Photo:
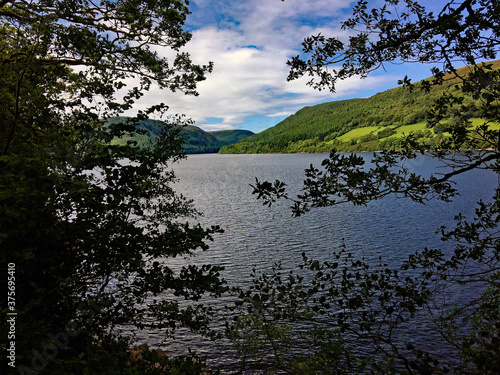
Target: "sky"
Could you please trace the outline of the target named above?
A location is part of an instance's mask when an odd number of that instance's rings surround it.
[[[195,97],[152,88],[138,104],[138,108],[161,102],[169,105],[169,114],[182,113],[194,120],[196,125],[207,131],[229,129],[246,129],[256,133],[273,126],[303,107],[336,100],[368,97],[378,92],[397,86],[397,81],[408,74],[415,81],[430,76],[430,67],[415,64],[405,65],[387,64],[384,70],[377,71],[362,80],[356,77],[340,82],[335,93],[315,90],[306,85],[307,78],[287,82],[288,68],[286,61],[301,52],[301,43],[305,37],[321,33],[327,36],[336,36],[344,41],[348,36],[347,32],[341,29],[341,22],[348,18],[356,1],[343,0],[225,0],[191,0],[190,7],[192,14],[188,16],[186,27],[193,35],[192,39],[183,50],[189,53],[196,64],[203,64],[214,61],[214,71],[198,86],[199,96]],[[369,0],[369,6],[377,6],[379,0]],[[170,52],[159,50],[160,54],[168,56]]]

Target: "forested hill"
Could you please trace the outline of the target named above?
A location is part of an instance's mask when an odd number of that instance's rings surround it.
[[[182,127],[181,131],[186,137],[186,141],[184,145],[184,151],[189,154],[200,153],[217,153],[222,146],[229,145],[244,139],[254,134],[253,132],[246,130],[238,130],[240,129],[207,132],[196,126],[188,125]],[[156,120],[143,120],[140,124],[139,129],[145,130],[145,134],[137,135],[134,138],[140,147],[145,147],[150,144],[150,141],[155,139],[161,134],[163,122]],[[114,141],[117,143],[126,143],[131,137],[123,137]],[[109,120],[110,123],[116,123],[124,120],[124,118],[117,117]]]
[[[394,88],[364,99],[354,99],[330,102],[303,108],[273,127],[237,143],[221,148],[221,153],[261,153],[284,152],[329,152],[333,149],[340,151],[367,151],[396,149],[400,147],[404,135],[413,134],[423,144],[431,146],[447,135],[439,125],[432,129],[426,127],[426,113],[445,89],[455,91],[452,80],[449,84],[433,88],[429,94],[420,89],[422,82],[415,83],[413,91],[402,87]],[[500,69],[500,60],[491,63],[495,69]],[[481,121],[475,118],[472,125],[476,125]],[[457,121],[448,118],[447,122]],[[473,101],[470,97],[464,101]],[[471,112],[470,117],[476,117]]]
[[[216,138],[221,144],[228,145],[232,144],[247,138],[255,134],[248,130],[244,130],[234,129],[236,130],[231,130],[211,131],[207,133]]]

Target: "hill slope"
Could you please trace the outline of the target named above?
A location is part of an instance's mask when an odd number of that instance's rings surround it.
[[[427,94],[420,90],[421,83],[416,83],[413,91],[399,87],[382,92],[365,99],[354,99],[331,102],[303,108],[273,127],[239,142],[221,149],[220,153],[259,153],[282,152],[328,152],[335,148],[339,151],[371,151],[385,149],[394,149],[400,147],[403,134],[407,135],[411,132],[424,144],[438,143],[443,136],[439,129],[430,129],[425,127],[426,112],[445,89],[452,91],[456,90],[451,83],[446,86],[438,86]],[[492,63],[495,68],[500,68],[500,60]]]
[[[228,130],[213,132],[207,132],[196,126],[187,125],[181,128],[181,133],[187,137],[183,148],[187,154],[202,153],[217,153],[222,146],[231,144],[244,139],[254,134],[253,132],[245,130]],[[146,147],[156,138],[160,136],[162,130],[163,122],[156,120],[143,120],[138,128],[144,130],[146,134],[136,135],[133,139],[138,142],[139,147]],[[116,143],[126,143],[131,137],[125,137],[115,140]],[[125,119],[118,117],[109,120],[110,123],[117,123]]]
[[[247,130],[243,130],[236,129],[234,130],[209,131],[208,134],[212,135],[218,140],[221,145],[227,145],[235,143],[255,134],[252,132]]]

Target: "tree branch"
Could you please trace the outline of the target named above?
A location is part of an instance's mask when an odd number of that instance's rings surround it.
[[[466,172],[472,170],[489,161],[495,160],[499,160],[500,158],[500,154],[496,153],[493,153],[489,155],[470,164],[465,167],[460,168],[448,173],[443,174],[443,177],[432,182],[432,184],[437,183],[445,182],[449,180],[451,178],[455,176]]]

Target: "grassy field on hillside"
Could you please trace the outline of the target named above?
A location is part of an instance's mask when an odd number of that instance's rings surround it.
[[[236,151],[223,149],[221,153],[256,153],[279,152],[291,153],[310,152],[329,152],[335,149],[337,152],[351,152],[393,150],[401,149],[405,137],[413,135],[415,140],[426,148],[432,148],[445,137],[451,136],[446,132],[440,133],[436,132],[432,129],[426,127],[426,121],[413,124],[405,125],[373,126],[363,127],[354,129],[344,134],[333,139],[324,139],[322,140],[318,137],[303,140],[289,141],[286,146],[280,146],[276,150],[262,143],[252,143],[244,141],[234,145],[240,146]],[[471,119],[472,128],[476,128],[484,123],[482,119]],[[493,125],[489,124],[491,130],[500,130],[500,124]]]
[[[358,128],[352,130],[345,134],[336,138],[338,140],[342,142],[349,142],[355,139],[357,139],[367,135],[371,133],[376,133],[384,128],[385,127],[379,126],[370,126],[366,127]]]
[[[338,141],[345,142],[351,142],[359,139],[370,134],[377,135],[377,133],[387,128],[395,129],[396,133],[391,135],[387,137],[380,138],[380,139],[391,138],[397,138],[407,136],[418,131],[423,131],[427,130],[426,126],[426,122],[419,122],[419,123],[408,125],[382,127],[384,126],[373,126],[354,129],[343,135],[336,138]],[[471,120],[472,126],[474,129],[483,124],[483,120],[476,118]],[[490,124],[489,127],[493,130],[500,130],[500,124]],[[446,135],[448,133],[443,133]]]

